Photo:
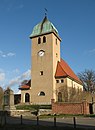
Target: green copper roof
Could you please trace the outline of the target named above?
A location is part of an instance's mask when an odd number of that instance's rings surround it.
[[[46,33],[51,32],[55,32],[58,36],[58,31],[57,30],[52,23],[48,20],[46,16],[45,17],[42,22],[41,22],[34,27],[33,30],[32,35],[31,33],[30,38],[34,36],[40,35]]]

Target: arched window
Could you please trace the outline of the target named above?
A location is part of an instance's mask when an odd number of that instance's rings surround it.
[[[43,43],[46,43],[46,37],[44,35],[43,39]]]
[[[25,102],[30,102],[30,97],[29,93],[26,93],[25,96]]]
[[[45,94],[42,90],[41,92],[39,92],[38,96],[45,96]]]
[[[41,42],[41,38],[39,36],[38,40],[38,44],[42,43]]]
[[[58,102],[62,102],[62,93],[60,91],[58,94]]]
[[[65,80],[61,79],[61,83],[64,83],[64,81]]]

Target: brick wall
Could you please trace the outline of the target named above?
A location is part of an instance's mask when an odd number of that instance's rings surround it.
[[[51,103],[52,101],[52,113],[61,114],[89,114],[89,103],[88,103],[85,101],[84,101],[80,103],[64,103],[54,102],[54,99],[52,99]]]

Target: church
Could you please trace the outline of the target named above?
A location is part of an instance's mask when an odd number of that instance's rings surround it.
[[[58,90],[58,88],[66,86],[69,87],[73,87],[83,89],[83,86],[81,81],[80,80],[69,66],[60,56],[60,47],[61,39],[59,35],[58,31],[55,26],[51,23],[47,17],[46,15],[43,20],[35,26],[34,27],[30,37],[32,43],[31,50],[31,59],[32,63],[31,70],[31,79],[28,83],[21,86],[20,87],[19,89],[21,90],[21,103],[38,104],[51,104],[51,99],[53,99],[56,101],[58,101],[59,96],[61,95],[61,91],[58,92],[58,94],[56,94],[56,90]]]

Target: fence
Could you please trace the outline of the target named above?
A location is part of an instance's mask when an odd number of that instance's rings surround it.
[[[42,119],[41,121],[40,116],[35,116],[35,117],[34,121],[33,119],[25,119],[22,115],[19,117],[12,117],[7,115],[7,113],[3,112],[1,113],[0,114],[0,127],[7,125],[16,125],[14,124],[19,125],[25,125],[23,124],[31,125],[29,124],[37,126],[44,125],[46,125],[56,127],[61,125],[62,127],[62,121],[59,125],[59,122],[57,125],[57,119],[58,119],[55,114],[51,119],[52,120],[48,120],[48,122],[46,118],[44,122]],[[72,122],[73,120],[72,127],[76,128],[76,118],[74,117],[72,117]]]
[[[45,126],[44,129],[45,130],[45,128],[52,128],[52,129],[53,130],[53,128],[58,128],[61,130],[60,127],[63,128],[69,128],[69,130],[70,130],[74,129],[72,128],[80,130],[79,128],[83,128],[83,129],[85,128],[89,129],[87,128],[93,128],[93,130],[95,129],[95,120],[88,118],[87,119],[83,118],[72,117],[66,118],[60,117],[62,118],[60,118],[55,115],[50,118],[47,118],[43,119],[39,117],[41,116],[35,116],[35,119],[26,118],[23,116],[22,115],[18,117],[13,117],[9,116],[4,113],[3,112],[0,116],[0,129],[2,128],[2,130],[3,130],[3,128],[8,130],[18,130],[16,129],[23,130],[21,129],[25,130],[29,130],[33,128],[32,127],[34,128],[35,125],[36,128],[40,128],[41,126]],[[30,129],[26,129],[30,127],[25,127],[27,126],[31,126]],[[87,125],[87,120],[90,123],[88,124]],[[20,125],[20,129],[19,127]],[[11,126],[13,127],[10,127]]]

